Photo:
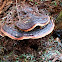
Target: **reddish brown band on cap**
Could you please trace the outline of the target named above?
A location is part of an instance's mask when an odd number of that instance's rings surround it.
[[[34,31],[22,32],[24,31],[18,30],[16,29],[7,25],[5,25],[1,27],[1,31],[7,36],[13,39],[17,40],[30,39],[30,38],[33,39],[41,38],[47,35],[53,31],[54,27],[54,25],[53,20],[50,20],[50,22],[46,27],[42,29],[38,29]]]
[[[18,7],[19,18],[18,16],[19,20],[15,22],[15,26],[17,26],[20,30],[25,31],[25,32],[30,31],[36,27],[37,26],[42,26],[40,27],[47,25],[50,21],[50,17],[44,13],[43,12],[41,13],[39,12],[38,7],[32,6],[26,3],[22,3],[16,7]]]
[[[50,17],[48,15],[45,19],[45,17],[41,18],[41,20],[37,19],[36,21],[36,17],[34,21],[33,19],[31,22],[31,18],[29,22],[25,23],[22,23],[18,21],[18,23],[17,21],[15,25],[21,30],[26,32],[31,30],[35,28],[37,26],[42,26],[40,27],[47,25],[50,21]],[[32,18],[33,18],[33,17],[32,16]],[[46,21],[47,20],[49,21]]]
[[[39,12],[38,8],[25,3],[23,4],[22,2],[21,4],[17,6],[17,10],[13,8],[9,13],[9,15],[8,13],[5,19],[4,19],[6,24],[12,23],[15,24],[15,25],[19,30],[27,32],[27,31],[31,31],[32,30],[37,26],[41,26],[42,27],[46,25],[50,22],[50,17],[47,15]],[[18,13],[17,11],[18,9]],[[18,14],[19,12],[19,16]]]

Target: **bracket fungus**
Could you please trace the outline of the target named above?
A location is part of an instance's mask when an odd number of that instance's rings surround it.
[[[3,20],[5,20],[3,24],[2,23],[0,32],[4,34],[3,36],[7,36],[13,39],[17,40],[30,39],[31,38],[32,39],[36,39],[41,38],[47,35],[52,32],[54,28],[54,24],[53,20],[51,20],[49,16],[44,13],[40,13],[37,7],[32,6],[27,4],[22,4],[22,3],[16,7],[18,8],[16,9],[15,10],[13,6],[13,9],[8,13],[10,14],[7,14],[6,18]]]

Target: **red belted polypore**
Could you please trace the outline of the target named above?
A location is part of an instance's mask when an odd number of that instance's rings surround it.
[[[0,31],[1,33],[0,34],[3,36],[7,36],[13,39],[17,40],[30,39],[36,39],[41,38],[49,34],[53,31],[54,27],[54,23],[52,19],[50,19],[50,17],[44,13],[40,13],[37,7],[33,6],[30,5],[26,3],[27,4],[22,4],[22,3],[18,5],[16,10],[13,6],[13,8],[9,13],[9,15],[8,13],[5,19],[4,18],[5,22],[1,25],[1,30]],[[3,34],[4,35],[1,34],[2,32]]]

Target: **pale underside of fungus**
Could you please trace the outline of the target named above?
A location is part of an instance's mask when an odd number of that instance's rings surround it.
[[[4,18],[5,21],[0,25],[1,30],[0,31],[1,36],[7,36],[13,39],[17,40],[30,39],[36,39],[41,38],[47,35],[52,32],[54,28],[54,24],[53,20],[51,20],[49,16],[44,13],[40,13],[37,7],[36,6],[32,6],[26,3],[22,4],[22,3],[18,5],[17,4],[16,8],[12,7],[12,10],[7,14],[6,18]]]

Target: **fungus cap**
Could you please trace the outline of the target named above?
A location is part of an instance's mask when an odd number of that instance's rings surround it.
[[[50,17],[44,13],[39,13],[39,12],[38,8],[33,6],[33,7],[27,4],[26,5],[24,4],[19,5],[21,6],[17,6],[17,9],[15,9],[13,8],[9,13],[9,15],[8,13],[5,19],[5,21],[1,26],[0,24],[1,28],[0,32],[3,33],[3,36],[7,36],[15,40],[31,39],[36,39],[41,38],[47,35],[52,32],[54,28],[54,24],[53,20],[50,20]],[[37,26],[41,27],[42,28],[37,28]],[[15,24],[14,22],[15,19]],[[16,14],[16,18],[15,16]]]
[[[21,2],[21,5],[18,5],[19,18],[20,18],[16,23],[15,21],[15,26],[17,26],[20,30],[25,31],[29,31],[33,29],[37,26],[42,26],[40,27],[47,25],[50,21],[50,17],[47,15],[43,13],[42,14],[40,13],[39,12],[38,8],[27,4],[22,4]]]
[[[1,27],[1,31],[7,36],[13,39],[17,40],[30,39],[30,38],[33,39],[41,38],[47,35],[53,31],[54,27],[54,25],[53,20],[49,20],[51,21],[47,24],[49,25],[47,25],[42,29],[37,29],[33,31],[24,32],[20,30],[14,28],[16,27],[9,25],[4,25]]]

